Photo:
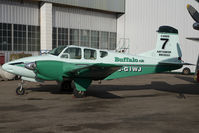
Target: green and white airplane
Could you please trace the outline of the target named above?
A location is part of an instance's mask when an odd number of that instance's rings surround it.
[[[48,81],[56,81],[61,84],[62,88],[70,90],[73,89],[74,96],[80,98],[85,96],[87,89],[93,80],[109,80],[126,77],[147,74],[157,73],[174,70],[179,68],[188,63],[184,63],[181,59],[182,56],[179,44],[178,30],[172,27],[168,26],[160,26],[158,32],[156,49],[139,55],[134,55],[122,53],[99,49],[69,45],[70,46],[63,46],[56,48],[51,51],[47,55],[31,57],[24,58],[9,62],[3,65],[3,69],[8,72],[21,76],[22,81],[41,82]],[[18,95],[22,95],[25,93],[25,89],[23,87],[23,82],[22,82],[16,91]]]

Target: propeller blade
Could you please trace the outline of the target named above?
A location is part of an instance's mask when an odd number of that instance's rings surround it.
[[[198,12],[195,8],[188,4],[187,7],[187,9],[191,16],[195,21],[199,23],[199,13]]]

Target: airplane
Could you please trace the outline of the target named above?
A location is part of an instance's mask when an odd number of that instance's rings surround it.
[[[87,47],[83,47],[71,45],[61,46],[56,48],[49,52],[49,54],[24,58],[13,61],[7,63],[2,66],[5,71],[21,76],[22,81],[20,85],[16,90],[17,95],[24,95],[25,91],[23,85],[23,81],[39,82],[50,81],[57,81],[62,89],[66,89],[69,91],[73,91],[74,97],[81,98],[86,96],[87,89],[90,85],[93,80],[109,80],[126,77],[133,76],[148,74],[157,73],[179,69],[184,65],[188,65],[188,63],[184,63],[181,59],[182,55],[179,43],[178,30],[172,27],[168,26],[160,26],[157,32],[157,43],[155,49],[142,54],[134,55],[125,53],[121,53],[102,49],[98,49]]]

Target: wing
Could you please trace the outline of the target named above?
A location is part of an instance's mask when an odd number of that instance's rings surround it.
[[[89,78],[95,80],[101,80],[105,78],[113,73],[122,67],[123,66],[111,64],[97,63],[99,64],[95,64],[80,68],[78,68],[69,72],[66,73],[75,78]]]

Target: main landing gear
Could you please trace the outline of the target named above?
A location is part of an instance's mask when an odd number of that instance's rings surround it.
[[[23,87],[24,81],[22,80],[19,86],[18,88],[17,86],[16,93],[18,95],[24,95],[25,93],[25,89]]]
[[[74,97],[79,98],[87,97],[86,96],[86,91],[81,91],[80,89],[80,91],[77,89],[75,87],[73,91]]]
[[[80,87],[78,85],[80,84],[76,83],[74,82],[76,81],[68,80],[64,80],[66,81],[62,81],[60,84],[60,91],[66,91],[68,93],[73,93],[74,95],[74,97],[78,98],[82,98],[86,96],[86,90],[79,89],[76,87]]]
[[[67,81],[62,81],[60,85],[60,91],[66,91],[70,93],[74,92],[73,91],[72,82],[71,80],[65,80]]]
[[[78,98],[82,98],[86,96],[87,89],[91,83],[93,81],[89,79],[77,78],[73,80],[75,81],[73,83],[74,87],[74,90],[73,91],[74,97]]]
[[[66,90],[70,92],[73,92],[74,96],[74,97],[78,98],[82,98],[86,96],[86,93],[87,89],[91,83],[93,81],[89,79],[77,78],[73,79],[75,80],[66,80],[61,82],[60,85],[60,89],[62,90]]]

